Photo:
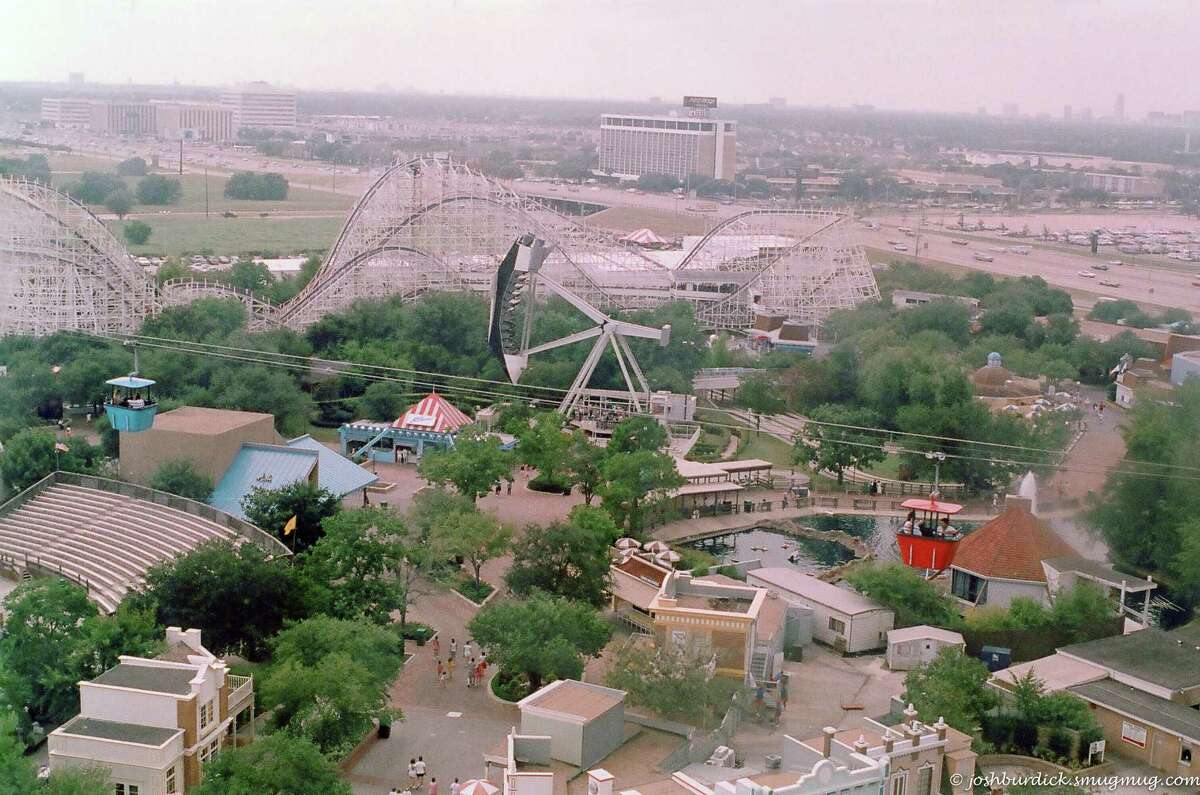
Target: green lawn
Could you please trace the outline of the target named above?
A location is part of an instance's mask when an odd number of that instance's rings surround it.
[[[345,219],[339,217],[306,218],[302,217],[280,218],[239,217],[235,219],[161,216],[141,219],[152,227],[152,235],[144,245],[128,246],[132,254],[177,256],[182,254],[203,253],[220,255],[262,253],[289,254],[329,250]],[[120,241],[125,242],[121,232],[126,222],[111,220],[106,223]]]
[[[765,433],[757,433],[749,429],[742,434],[745,441],[738,453],[738,459],[760,459],[771,461],[775,466],[790,468],[794,465],[792,459],[792,445]]]
[[[899,479],[900,457],[895,455],[889,455],[883,461],[875,463],[865,469],[872,474],[883,478],[894,479]]]

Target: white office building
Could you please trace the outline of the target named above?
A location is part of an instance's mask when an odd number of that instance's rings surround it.
[[[604,114],[601,120],[599,155],[599,172],[624,179],[634,179],[645,174],[666,174],[682,181],[692,174],[732,181],[736,171],[736,122],[709,118]]]
[[[235,128],[276,128],[289,129],[297,126],[297,110],[296,95],[293,91],[272,86],[264,82],[253,82],[240,85],[235,88],[223,91],[220,97],[220,104],[233,110],[233,123]]]

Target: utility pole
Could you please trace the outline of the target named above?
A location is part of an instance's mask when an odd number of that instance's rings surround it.
[[[183,174],[183,137],[181,132],[181,136],[179,142],[179,157],[178,174],[181,175]]]
[[[205,199],[205,210],[206,220],[209,220],[209,210],[210,212],[209,200],[208,169],[206,164],[204,171]]]

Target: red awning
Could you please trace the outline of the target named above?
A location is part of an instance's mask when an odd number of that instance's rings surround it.
[[[963,506],[958,504],[943,502],[938,502],[931,498],[914,498],[904,501],[901,505],[902,508],[907,509],[925,511],[948,514],[955,514],[963,510]]]

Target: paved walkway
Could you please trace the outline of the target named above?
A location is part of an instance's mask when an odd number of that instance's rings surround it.
[[[478,609],[454,592],[438,590],[419,597],[408,613],[410,620],[429,624],[438,631],[442,661],[446,659],[451,638],[457,639],[459,652],[454,677],[444,689],[438,684],[432,644],[420,647],[410,643],[408,651],[414,655],[392,687],[391,703],[405,712],[405,722],[394,724],[391,738],[376,743],[346,774],[356,795],[385,795],[392,785],[405,785],[408,759],[423,755],[429,770],[427,778],[437,777],[441,794],[447,793],[454,776],[463,781],[484,776],[483,753],[500,745],[511,728],[520,723],[516,707],[489,698],[486,685],[467,689],[461,649],[468,636],[466,626]],[[510,562],[508,558],[489,561],[481,571],[485,580],[497,585]]]

